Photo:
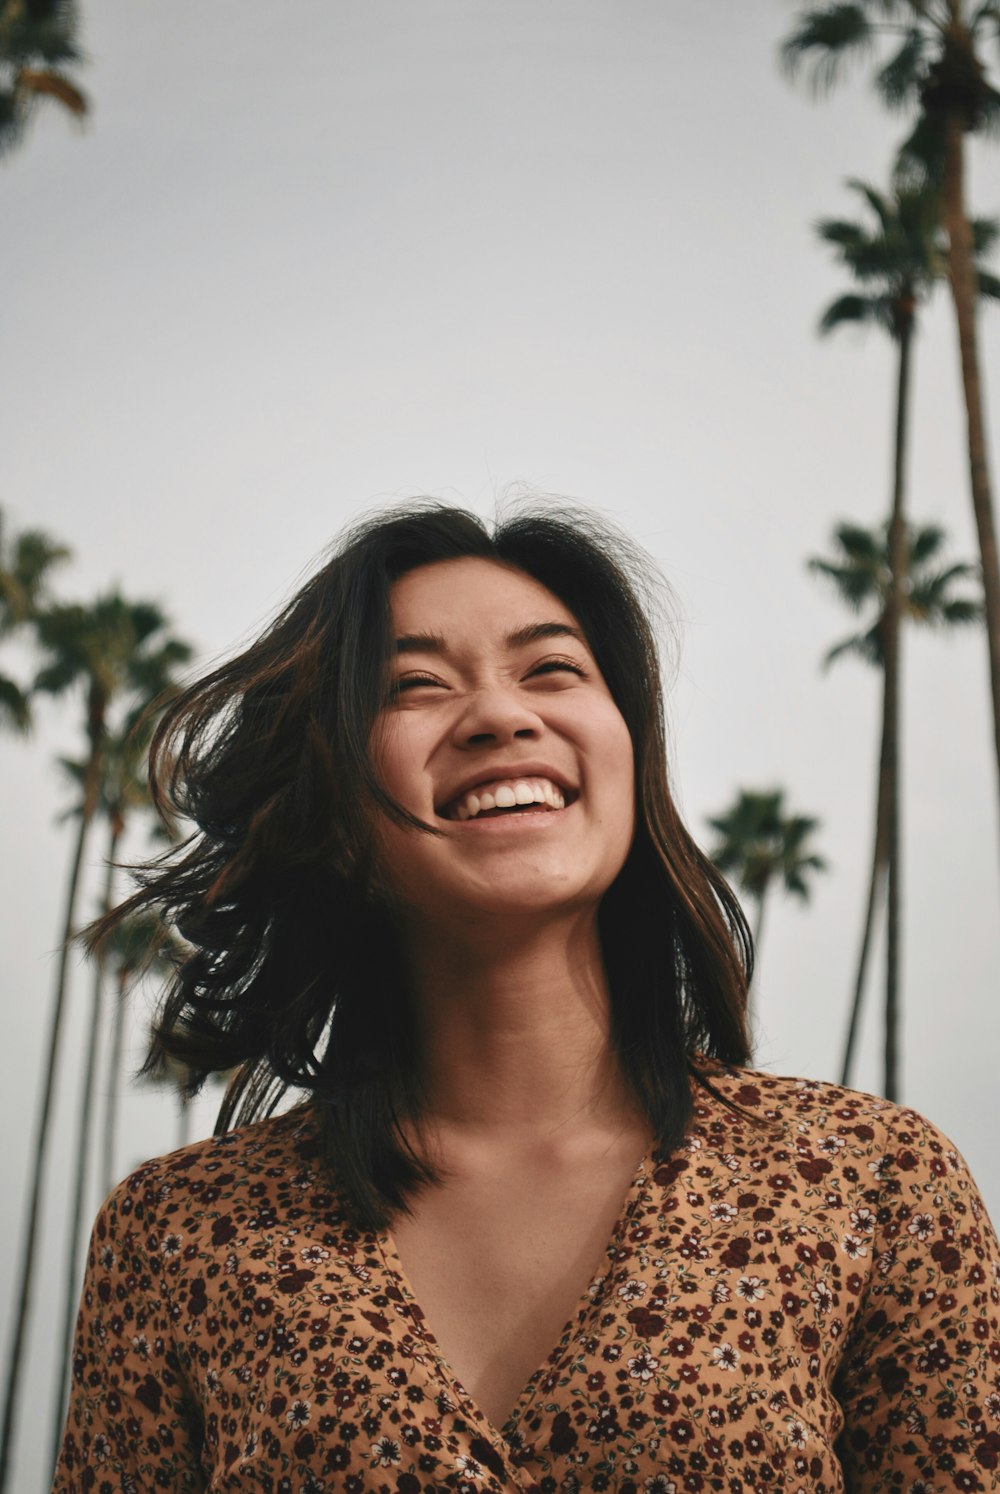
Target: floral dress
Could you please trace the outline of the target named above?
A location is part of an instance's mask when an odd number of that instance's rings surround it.
[[[271,1491],[275,1494],[415,1494],[433,1490],[698,1494],[702,1491],[968,1491],[1000,1488],[1000,1253],[986,1211],[962,1158],[946,1138],[915,1112],[832,1084],[715,1068],[713,1084],[742,1114],[697,1087],[694,1120],[684,1144],[664,1158],[651,1151],[639,1164],[605,1253],[559,1341],[529,1379],[504,1426],[492,1426],[448,1365],[403,1273],[390,1235],[353,1228],[321,1159],[315,1116],[305,1107],[146,1163],[114,1190],[95,1223],[77,1330],[70,1403],[54,1494],[144,1494],[148,1491]]]

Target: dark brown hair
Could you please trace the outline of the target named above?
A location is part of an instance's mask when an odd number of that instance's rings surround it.
[[[385,694],[391,643],[389,596],[393,581],[416,567],[453,558],[482,557],[515,566],[552,591],[577,618],[633,740],[638,826],[626,864],[601,901],[599,923],[611,997],[614,1045],[663,1152],[682,1141],[693,1111],[690,1080],[709,1085],[698,1054],[740,1066],[750,1056],[745,1011],[753,957],[749,930],[732,890],[687,833],[669,792],[659,659],[647,608],[657,583],[648,561],[624,536],[592,515],[564,509],[516,510],[492,527],[462,509],[426,502],[385,511],[350,529],[329,559],[252,645],[170,702],[151,745],[151,784],[161,812],[190,819],[195,829],[185,842],[136,872],[141,888],[96,929],[97,937],[137,908],[156,908],[190,946],[165,993],[146,1068],[172,1057],[190,1068],[193,1090],[210,1072],[235,1070],[219,1115],[217,1132],[268,1114],[289,1087],[304,1093],[320,1115],[327,1162],[360,1227],[380,1230],[435,1173],[406,1143],[398,1120],[420,1114],[421,1094],[401,947],[393,914],[371,890],[373,824],[380,811],[422,833],[436,833],[391,800],[376,778],[367,745]]]

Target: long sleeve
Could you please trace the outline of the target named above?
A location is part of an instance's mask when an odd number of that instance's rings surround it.
[[[141,1190],[122,1184],[102,1207],[93,1228],[76,1332],[68,1413],[52,1493],[143,1494],[148,1490],[169,1490],[173,1494],[195,1494],[206,1487],[199,1456],[202,1439],[199,1417],[189,1395],[174,1346],[169,1305],[161,1278],[143,1247],[144,1222]]]
[[[873,1494],[892,1489],[917,1494],[1000,1489],[1000,1327],[998,1323],[1000,1252],[987,1212],[966,1164],[947,1138],[912,1110],[895,1112],[881,1155],[867,1165],[881,1186],[867,1284],[834,1387],[844,1412],[845,1426],[838,1445],[848,1489]]]

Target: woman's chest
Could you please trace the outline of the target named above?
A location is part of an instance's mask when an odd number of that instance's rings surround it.
[[[493,1187],[432,1197],[389,1236],[322,1236],[284,1221],[248,1255],[243,1240],[233,1238],[222,1272],[195,1260],[180,1260],[174,1300],[187,1370],[203,1401],[209,1464],[244,1488],[255,1478],[321,1467],[327,1477],[374,1475],[378,1486],[404,1472],[430,1482],[502,1445],[497,1428],[516,1438],[523,1467],[537,1473],[559,1461],[608,1474],[624,1457],[655,1473],[670,1442],[671,1456],[720,1462],[734,1437],[754,1460],[789,1455],[789,1469],[829,1462],[840,1421],[829,1385],[869,1262],[867,1241],[845,1235],[856,1222],[825,1193],[769,1198],[744,1173],[714,1162],[706,1174],[657,1170],[631,1189],[627,1175],[635,1157],[616,1176],[564,1188],[527,1177],[521,1189]],[[188,1300],[193,1277],[204,1278],[196,1303]]]

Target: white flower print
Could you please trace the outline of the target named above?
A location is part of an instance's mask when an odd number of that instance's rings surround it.
[[[877,1268],[881,1276],[885,1276],[889,1274],[895,1265],[896,1261],[896,1252],[895,1247],[890,1247],[882,1253],[877,1262]]]
[[[311,1403],[306,1400],[299,1399],[294,1401],[285,1416],[286,1421],[290,1426],[298,1428],[307,1425],[310,1419],[311,1409]]]
[[[788,1418],[786,1437],[791,1446],[798,1448],[806,1447],[807,1440],[807,1431],[804,1423],[799,1418]]]
[[[735,1370],[741,1356],[737,1350],[730,1343],[722,1343],[714,1347],[712,1351],[713,1362],[720,1368],[730,1371]]]
[[[653,1376],[660,1363],[659,1359],[650,1354],[643,1353],[627,1360],[629,1376],[644,1383],[648,1382]]]
[[[471,1457],[464,1455],[459,1455],[456,1459],[456,1467],[463,1476],[474,1479],[479,1479],[482,1475],[482,1469],[479,1463]]]
[[[677,1484],[672,1480],[667,1479],[665,1475],[659,1474],[645,1479],[643,1488],[651,1494],[677,1494]]]
[[[921,1241],[927,1240],[934,1232],[934,1221],[932,1215],[925,1213],[919,1213],[914,1215],[907,1225],[907,1232]]]
[[[821,1312],[828,1312],[834,1307],[834,1296],[830,1288],[825,1281],[819,1281],[810,1293],[810,1298]]]
[[[868,1252],[867,1246],[859,1236],[848,1234],[842,1238],[841,1247],[845,1254],[852,1260],[867,1256]]]
[[[713,1285],[711,1296],[713,1304],[717,1305],[725,1303],[729,1301],[731,1297],[731,1290],[728,1284],[723,1282],[718,1282]]]
[[[387,1436],[382,1436],[371,1445],[371,1454],[377,1466],[387,1467],[400,1462],[400,1443]]]
[[[635,1279],[630,1279],[619,1288],[617,1295],[624,1300],[632,1302],[640,1300],[645,1294],[648,1289],[647,1284]]]
[[[836,1135],[828,1135],[823,1138],[819,1145],[819,1149],[829,1156],[835,1155],[846,1146],[846,1142],[844,1138]]]
[[[754,1301],[763,1299],[766,1294],[761,1278],[754,1275],[744,1275],[737,1280],[736,1295],[746,1301]]]
[[[874,1159],[868,1163],[868,1170],[876,1180],[881,1181],[887,1176],[890,1165],[890,1160],[887,1156],[883,1155]]]
[[[985,1409],[990,1416],[996,1420],[1000,1420],[1000,1393],[996,1392],[991,1392],[985,1399],[984,1403]]]
[[[711,1204],[709,1210],[710,1216],[713,1220],[726,1222],[731,1220],[737,1216],[737,1210],[735,1206],[727,1202],[719,1201]]]
[[[302,1260],[310,1264],[319,1263],[329,1258],[330,1251],[318,1245],[312,1245],[303,1248],[300,1252],[300,1256]]]
[[[866,1233],[873,1233],[876,1222],[876,1217],[873,1211],[865,1206],[855,1209],[851,1209],[849,1217],[852,1228],[855,1232]]]

